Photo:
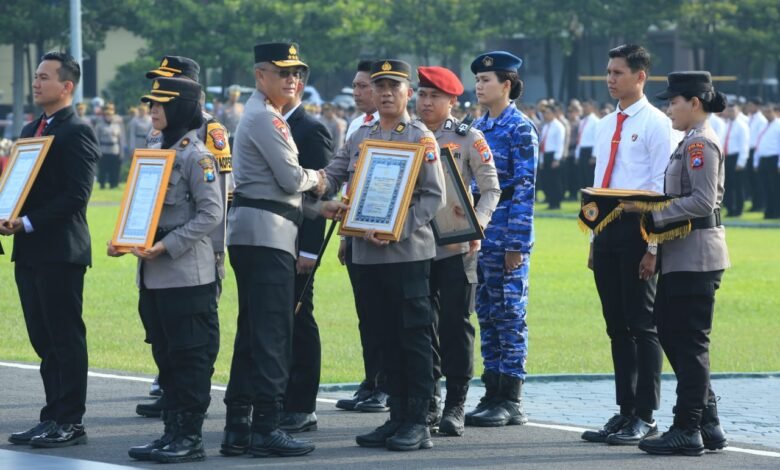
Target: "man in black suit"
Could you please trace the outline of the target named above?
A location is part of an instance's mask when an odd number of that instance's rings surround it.
[[[302,305],[294,320],[293,339],[293,360],[285,396],[284,409],[280,422],[280,429],[292,433],[317,429],[317,419],[315,413],[321,366],[321,347],[318,326],[313,315],[313,280],[302,300]],[[301,102],[305,81],[305,76],[299,83],[295,98],[283,110],[284,116],[290,126],[293,139],[298,149],[299,164],[304,168],[318,170],[325,167],[332,158],[334,147],[332,136],[324,124],[306,112]],[[298,257],[296,263],[295,298],[300,299],[307,280],[315,265],[317,255],[324,240],[325,218],[319,217],[315,219],[305,219],[299,229],[298,242]]]
[[[80,78],[80,67],[70,55],[59,52],[51,52],[44,55],[36,71],[33,86],[34,102],[44,110],[43,115],[23,128],[21,137],[54,136],[52,144],[21,210],[21,217],[10,220],[0,220],[0,234],[14,236],[12,259],[15,263],[15,277],[30,341],[41,360],[40,370],[46,396],[46,404],[41,410],[39,423],[28,431],[12,434],[8,440],[15,444],[29,444],[35,447],[59,447],[86,443],[86,434],[81,420],[85,411],[88,361],[85,324],[82,319],[83,284],[86,269],[91,263],[91,240],[85,215],[100,154],[98,141],[91,127],[78,118],[72,106],[73,92]]]

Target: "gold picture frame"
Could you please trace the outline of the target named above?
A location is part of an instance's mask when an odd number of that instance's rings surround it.
[[[18,217],[54,139],[54,136],[39,137],[18,139],[14,144],[7,164],[0,179],[0,220],[11,220]]]
[[[385,141],[368,139],[362,142],[361,150],[349,191],[350,205],[342,220],[339,233],[346,236],[362,236],[367,230],[376,230],[376,237],[383,240],[398,241],[404,226],[415,185],[422,163],[425,148],[422,144]]]
[[[120,208],[120,210],[111,243],[120,252],[129,252],[134,247],[149,249],[153,244],[169,181],[176,155],[176,150],[137,149],[134,153]]]

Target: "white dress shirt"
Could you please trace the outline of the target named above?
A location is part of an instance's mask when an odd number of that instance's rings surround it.
[[[780,155],[780,120],[776,118],[771,121],[767,121],[767,123],[758,135],[756,143],[754,164],[754,168],[758,168],[758,162],[761,158]]]
[[[750,148],[753,149],[756,147],[756,142],[759,134],[765,127],[767,123],[766,117],[759,111],[758,111],[749,116],[750,144]]]
[[[727,129],[726,121],[719,116],[714,113],[710,113],[709,119],[709,123],[712,128],[715,132],[719,139],[719,143],[723,146]]]
[[[648,190],[664,193],[664,176],[666,167],[671,155],[683,138],[683,133],[673,130],[671,120],[659,110],[650,104],[644,95],[640,100],[623,110],[618,109],[606,116],[598,123],[594,148],[596,160],[594,187],[601,187],[610,157],[612,138],[616,128],[618,111],[628,115],[623,124],[620,140],[609,187],[617,189],[635,189]]]
[[[565,141],[566,133],[564,125],[557,119],[553,119],[552,121],[544,123],[542,128],[540,144],[540,152],[543,149],[544,154],[552,152],[554,153],[553,158],[557,161],[561,160],[563,156],[565,148]]]
[[[746,119],[741,118],[745,115],[740,114],[733,120],[727,121],[726,133],[724,140],[723,149],[727,156],[737,154],[737,167],[742,168],[746,166],[749,156],[750,132]]]
[[[600,120],[595,114],[592,113],[583,117],[580,122],[578,132],[578,140],[575,152],[576,157],[579,158],[581,148],[594,147],[597,127]]]
[[[362,114],[351,121],[349,125],[345,134],[345,143],[353,133],[364,124],[366,113],[362,113]],[[375,111],[372,115],[371,123],[378,122],[379,118],[378,111]]]

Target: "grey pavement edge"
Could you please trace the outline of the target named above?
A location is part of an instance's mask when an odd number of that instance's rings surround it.
[[[205,462],[180,465],[174,468],[370,468],[375,469],[434,468],[603,468],[607,466],[630,469],[662,469],[673,465],[682,469],[743,468],[780,468],[780,458],[727,451],[709,453],[699,458],[663,458],[646,455],[635,448],[613,447],[581,441],[577,430],[572,431],[564,426],[547,426],[532,408],[532,402],[537,400],[530,384],[525,399],[535,425],[503,428],[468,428],[464,438],[435,437],[433,449],[407,453],[397,453],[379,449],[364,449],[355,445],[354,437],[379,425],[386,419],[386,414],[356,413],[336,410],[333,404],[336,398],[350,395],[346,392],[320,394],[318,407],[320,430],[301,435],[316,442],[317,450],[305,457],[264,459],[244,457],[227,458],[219,456],[218,451],[225,414],[222,387],[215,387],[208,418],[204,426],[204,436],[208,457]],[[148,377],[136,379],[121,372],[117,375],[92,373],[89,382],[86,424],[90,444],[70,448],[41,450],[4,443],[0,445],[0,468],[54,468],[66,470],[102,468],[97,463],[139,468],[157,468],[155,463],[137,462],[126,456],[130,446],[146,443],[160,435],[162,426],[160,420],[137,417],[134,412],[135,404],[148,399]],[[0,381],[3,385],[0,406],[0,433],[4,436],[30,426],[37,417],[44,396],[36,367],[7,367],[0,363]],[[779,449],[734,442],[734,446],[765,451],[780,456]],[[590,392],[586,387],[576,391],[586,400]],[[41,457],[63,457],[53,461]],[[22,457],[32,457],[34,461],[27,461]]]

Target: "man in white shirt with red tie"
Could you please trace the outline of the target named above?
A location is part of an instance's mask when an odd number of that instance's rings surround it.
[[[749,160],[750,134],[747,118],[741,113],[739,105],[734,103],[729,103],[725,112],[727,123],[723,145],[723,153],[725,157],[725,189],[723,201],[728,217],[737,217],[742,214],[744,203],[744,170]]]
[[[579,187],[586,187],[592,185],[594,180],[595,160],[593,157],[593,147],[595,143],[596,129],[600,119],[596,114],[598,107],[597,103],[589,100],[582,103],[583,115],[579,123],[577,142],[575,150],[575,155],[577,163],[579,178]]]
[[[637,445],[642,438],[656,434],[658,429],[653,417],[653,411],[659,408],[662,352],[653,315],[656,280],[656,269],[656,247],[647,245],[640,235],[640,220],[638,215],[625,213],[596,234],[591,244],[589,262],[593,270],[610,341],[615,374],[616,399],[621,411],[609,419],[602,429],[583,433],[582,438],[587,441],[623,445]],[[683,135],[672,130],[671,121],[660,111],[649,103],[643,91],[649,73],[650,54],[638,45],[623,45],[609,51],[609,61],[607,69],[607,85],[611,97],[619,100],[617,109],[599,121],[594,148],[596,162],[594,187],[664,192],[664,174],[668,161]]]
[[[372,99],[372,92],[370,78],[370,68],[373,60],[361,60],[358,64],[356,74],[352,84],[353,90],[353,97],[355,101],[356,109],[362,113],[350,122],[345,135],[345,141],[359,128],[363,125],[375,123],[378,118],[378,113]]]
[[[764,219],[780,219],[780,175],[778,175],[778,167],[780,151],[780,121],[777,117],[780,112],[780,105],[767,103],[760,109],[767,121],[764,127],[758,135],[755,143],[754,164],[764,192]]]
[[[541,132],[540,149],[540,177],[546,201],[550,210],[560,209],[560,204],[563,197],[563,185],[561,171],[561,163],[566,147],[566,130],[563,123],[557,116],[555,104],[549,104],[541,109],[543,113],[543,124]]]

